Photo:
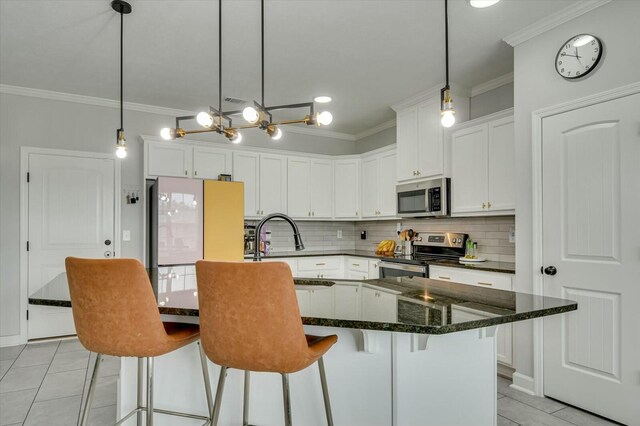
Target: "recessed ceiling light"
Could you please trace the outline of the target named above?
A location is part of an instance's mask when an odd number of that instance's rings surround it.
[[[329,96],[318,96],[314,98],[314,101],[320,103],[328,103],[332,101],[332,98]]]
[[[501,0],[469,0],[469,2],[472,7],[479,8],[484,8],[492,6],[499,2]]]

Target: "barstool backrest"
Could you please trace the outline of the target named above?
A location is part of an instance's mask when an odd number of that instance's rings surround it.
[[[65,261],[75,326],[80,342],[90,351],[108,355],[125,356],[147,356],[142,354],[153,352],[154,347],[167,340],[167,334],[161,320],[156,300],[145,267],[136,259],[85,259],[68,257]]]
[[[196,265],[201,341],[206,354],[214,363],[226,367],[252,371],[281,372],[297,371],[309,365],[310,361],[309,349],[302,324],[291,271],[287,263],[279,262],[233,263],[227,262],[198,261]]]

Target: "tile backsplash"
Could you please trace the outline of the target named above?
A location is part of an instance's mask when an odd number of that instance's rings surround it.
[[[467,233],[472,239],[478,243],[478,252],[489,260],[508,262],[515,262],[515,243],[509,243],[509,231],[515,228],[515,216],[496,216],[491,217],[448,218],[436,219],[406,219],[395,221],[382,221],[360,222],[355,223],[355,230],[356,234],[355,247],[359,250],[375,250],[378,242],[384,239],[395,239],[397,236],[396,225],[401,222],[401,229],[412,229],[416,232],[443,231]],[[367,230],[367,240],[361,240],[359,236],[362,230]]]
[[[515,262],[515,243],[509,243],[509,231],[515,228],[515,216],[498,216],[492,217],[395,220],[384,221],[338,222],[331,221],[323,222],[312,222],[296,221],[304,243],[307,250],[350,250],[354,249],[370,251],[374,251],[380,240],[397,238],[396,225],[401,222],[401,229],[412,229],[417,232],[440,231],[463,232],[469,234],[472,239],[478,242],[478,250],[486,259],[507,262]],[[272,232],[271,243],[274,252],[294,250],[293,234],[290,226],[285,221],[270,221],[265,227]],[[362,230],[367,230],[367,240],[360,240],[360,234]],[[247,221],[248,224],[256,225],[256,221]],[[342,238],[337,237],[338,231],[342,232]]]

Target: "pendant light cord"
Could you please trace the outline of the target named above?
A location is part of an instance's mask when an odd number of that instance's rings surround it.
[[[219,82],[218,86],[219,92],[219,113],[220,125],[222,125],[222,0],[219,0]]]
[[[446,88],[449,89],[449,42],[448,19],[448,0],[445,0],[445,56],[446,78]]]
[[[120,37],[120,123],[121,125],[119,130],[123,130],[123,20],[124,15],[121,11],[120,16],[121,20]]]
[[[261,0],[261,103],[264,108],[265,103],[264,98],[265,98],[264,93],[265,88],[264,79],[264,71],[265,55],[264,50],[265,52],[264,43],[264,0]]]

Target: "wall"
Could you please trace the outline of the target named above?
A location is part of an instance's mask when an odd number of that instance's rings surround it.
[[[401,223],[401,229],[412,229],[417,232],[444,231],[468,233],[473,240],[478,242],[478,251],[489,260],[508,262],[515,262],[515,244],[509,242],[508,235],[510,230],[515,227],[515,216],[500,216],[498,217],[456,218],[430,219],[414,219],[410,220],[361,222],[355,223],[355,230],[356,234],[355,247],[359,250],[374,250],[382,239],[397,239],[397,223]],[[360,240],[360,233],[363,229],[367,231],[367,240]]]
[[[396,143],[396,129],[395,125],[392,127],[384,130],[356,141],[356,152],[360,154],[360,153],[364,153]]]
[[[513,107],[514,103],[514,84],[512,83],[507,84],[470,98],[469,117],[473,119],[487,115]]]
[[[20,147],[25,146],[109,153],[114,153],[115,131],[119,122],[117,109],[68,102],[5,94],[0,95],[0,337],[20,334],[20,280],[19,259],[21,247],[19,234],[20,164]],[[122,161],[122,187],[141,187],[143,178],[142,155],[142,145],[137,136],[141,134],[157,134],[161,128],[174,123],[174,117],[133,111],[125,111],[125,126],[128,143],[128,157]],[[355,150],[355,142],[289,133],[275,145],[264,135],[256,131],[245,131],[243,145],[265,147],[312,153],[339,154],[352,154]],[[141,204],[129,205],[123,203],[121,211],[122,230],[131,230],[131,241],[122,243],[122,256],[140,258],[142,251],[142,240],[141,227],[143,214]],[[218,141],[225,146],[230,145],[218,136]]]
[[[516,289],[523,292],[532,292],[532,277],[540,265],[532,265],[532,111],[577,99],[638,81],[640,77],[637,67],[640,62],[640,50],[631,46],[634,40],[640,40],[640,27],[637,20],[640,15],[640,1],[614,1],[514,47],[514,58],[516,157],[517,220],[516,237],[518,243]],[[554,68],[554,59],[560,45],[571,37],[584,32],[593,33],[604,42],[604,57],[596,70],[580,81],[566,81],[557,75]],[[517,324],[514,334],[515,344],[515,367],[519,373],[529,376],[533,376],[532,322],[522,322]]]
[[[307,251],[336,250],[353,250],[355,247],[355,239],[354,222],[312,222],[296,221],[304,244]],[[272,231],[271,242],[271,247],[274,252],[290,251],[294,250],[294,243],[292,230],[289,224],[283,221],[272,221],[265,224],[265,229]],[[342,230],[342,238],[338,240],[337,235],[338,230]],[[258,222],[252,221],[246,221],[250,224],[254,225]]]

